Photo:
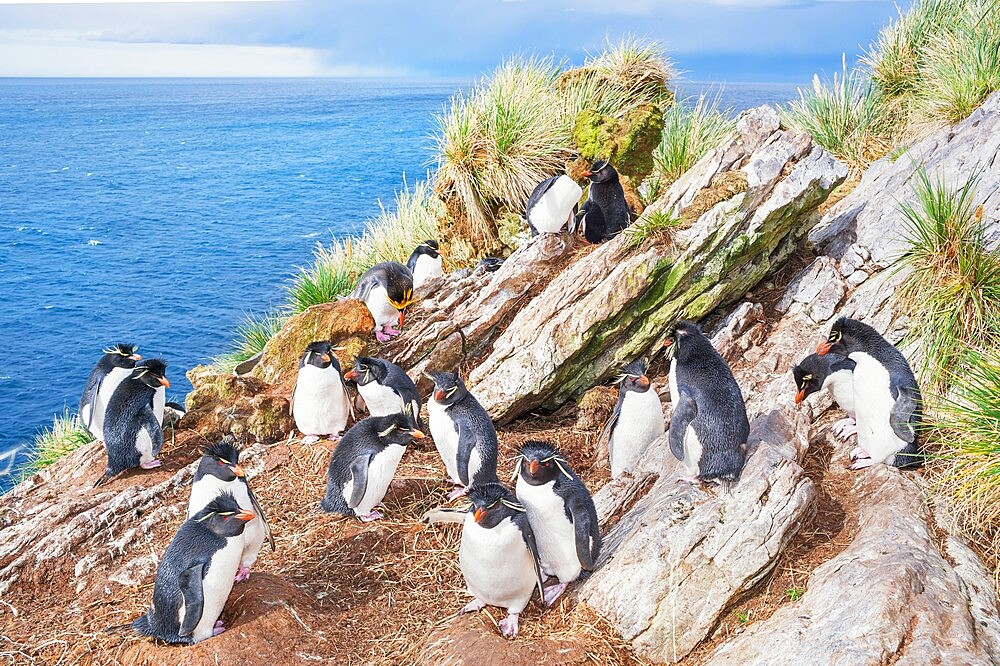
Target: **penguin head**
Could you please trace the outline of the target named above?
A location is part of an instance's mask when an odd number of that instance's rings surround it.
[[[206,448],[195,474],[195,481],[207,475],[213,476],[225,482],[231,482],[238,478],[245,478],[245,473],[238,463],[240,452],[233,442],[227,438]]]
[[[129,368],[134,368],[136,363],[142,359],[142,356],[137,353],[138,347],[130,343],[118,343],[102,350],[106,358],[114,367]]]
[[[241,508],[231,492],[226,491],[221,493],[190,519],[199,523],[218,536],[225,538],[236,536],[243,533],[246,524],[256,516],[253,512]]]
[[[851,352],[860,350],[877,343],[883,339],[874,328],[857,320],[846,317],[841,317],[834,322],[826,341],[818,346],[816,353],[822,355],[832,352],[845,356],[849,356]]]
[[[454,404],[461,400],[468,392],[462,380],[457,372],[437,372],[427,374],[435,382],[435,389],[433,395],[434,400],[439,404],[447,406]]]
[[[380,441],[386,446],[394,444],[403,446],[407,446],[414,441],[425,438],[423,433],[414,426],[412,416],[402,413],[395,413],[385,416],[369,417]]]
[[[358,356],[355,360],[354,368],[344,375],[344,379],[355,381],[358,385],[363,386],[373,382],[380,384],[384,381],[387,375],[388,369],[385,363],[382,359]]]
[[[427,255],[434,259],[438,258],[443,254],[440,250],[439,245],[437,240],[430,239],[423,242],[415,248],[414,253],[420,255]]]
[[[640,358],[625,366],[621,374],[616,381],[621,383],[621,390],[626,391],[633,391],[643,393],[649,390],[651,385],[649,378],[646,376],[647,364],[645,360]]]
[[[308,345],[300,361],[299,367],[301,368],[308,364],[323,369],[329,368],[332,364],[339,374],[340,366],[334,353],[335,349],[330,341],[316,341]]]
[[[498,482],[491,482],[481,484],[474,484],[468,491],[468,498],[471,503],[469,510],[473,515],[475,521],[480,527],[491,529],[507,518],[512,518],[526,511],[513,493]]]
[[[697,324],[687,321],[678,321],[670,330],[664,345],[667,349],[667,358],[675,358],[679,360],[689,359],[704,342],[711,345]]]
[[[165,376],[167,364],[162,358],[143,360],[136,364],[130,378],[140,381],[151,388],[156,389],[163,387],[170,387],[170,383]]]
[[[608,182],[617,179],[618,175],[616,171],[607,160],[601,159],[597,159],[583,175],[595,183]]]
[[[520,477],[531,485],[542,485],[550,482],[562,475],[569,479],[573,479],[573,474],[569,464],[559,450],[550,444],[545,442],[531,440],[525,442],[520,451],[520,457],[517,464]]]

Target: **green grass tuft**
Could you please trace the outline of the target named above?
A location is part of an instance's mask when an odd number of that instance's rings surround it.
[[[31,445],[32,458],[21,471],[21,480],[27,478],[39,471],[48,467],[75,450],[93,441],[94,437],[89,432],[79,421],[78,417],[65,408],[62,415],[55,415],[51,428],[46,428],[35,437]]]
[[[279,331],[288,317],[277,313],[267,313],[263,315],[256,315],[252,311],[244,314],[244,321],[236,328],[236,338],[230,350],[214,360],[214,364],[223,372],[229,373],[239,364],[251,358],[263,350],[268,341]]]
[[[636,248],[643,244],[646,240],[668,230],[676,228],[680,225],[680,219],[659,211],[644,215],[633,224],[626,228],[624,232],[628,239],[628,243],[631,248]]]
[[[785,596],[789,601],[794,602],[800,600],[805,593],[805,589],[796,587],[786,589]]]

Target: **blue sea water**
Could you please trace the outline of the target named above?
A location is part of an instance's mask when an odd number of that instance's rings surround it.
[[[433,117],[463,83],[326,79],[159,79],[0,79],[0,493],[5,488],[2,473],[30,455],[22,445],[67,406],[74,412],[89,371],[108,343],[135,341],[144,357],[162,355],[168,361],[169,399],[182,401],[190,386],[183,373],[225,351],[246,311],[261,312],[283,303],[285,289],[297,266],[309,265],[316,242],[359,232],[367,218],[378,214],[380,200],[390,207],[405,174],[409,183],[424,178],[430,166]],[[728,84],[720,88],[722,106],[739,110],[767,102],[782,102],[794,95],[794,86],[771,84]],[[681,86],[682,97],[719,85],[689,82]],[[3,455],[19,449],[15,460]]]

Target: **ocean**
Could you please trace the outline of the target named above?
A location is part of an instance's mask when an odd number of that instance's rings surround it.
[[[378,214],[380,201],[389,208],[403,183],[425,179],[432,163],[434,116],[465,83],[328,79],[0,79],[0,493],[10,484],[18,466],[29,458],[31,437],[67,407],[74,413],[84,384],[103,347],[118,341],[137,342],[144,357],[163,356],[168,363],[168,399],[182,402],[190,387],[183,373],[225,352],[246,312],[259,313],[281,305],[296,267],[310,265],[316,243],[361,232],[366,219]],[[734,112],[763,103],[779,103],[795,96],[795,86],[780,84],[727,84],[687,83],[680,86],[681,97],[711,89]]]

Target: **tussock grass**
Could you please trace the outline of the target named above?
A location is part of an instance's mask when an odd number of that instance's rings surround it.
[[[65,408],[62,414],[55,416],[51,427],[47,427],[35,437],[31,445],[32,458],[21,471],[21,479],[26,478],[48,467],[75,450],[93,441],[95,439],[79,420],[78,416],[70,413],[69,409]]]
[[[273,312],[260,315],[248,311],[244,316],[244,321],[236,328],[236,338],[232,344],[231,349],[212,361],[222,371],[228,373],[241,363],[251,358],[262,351],[269,340],[279,331],[288,316]]]
[[[662,232],[677,228],[681,224],[681,220],[666,213],[657,211],[644,215],[633,224],[624,230],[630,247],[636,248],[643,244],[647,239],[656,236]]]

